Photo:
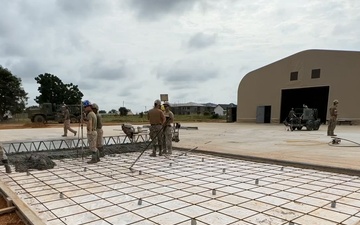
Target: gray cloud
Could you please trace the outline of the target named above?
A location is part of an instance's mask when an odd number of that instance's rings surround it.
[[[97,89],[101,87],[98,82],[94,82],[90,80],[82,79],[84,80],[80,80],[82,81],[78,83],[80,84],[76,84],[78,85],[80,90],[83,91],[83,90],[90,91]]]
[[[205,48],[212,45],[216,43],[217,35],[218,34],[213,34],[211,35],[200,32],[192,36],[188,42],[188,47],[193,48],[202,49],[200,48]]]
[[[42,73],[44,73],[43,67],[40,63],[35,60],[27,58],[23,58],[23,59],[16,61],[10,61],[3,66],[5,66],[9,68],[12,72],[13,74],[21,78],[24,84],[25,83],[32,83],[36,84],[36,81],[33,79],[37,76]]]
[[[179,61],[170,66],[161,66],[157,71],[157,77],[161,79],[166,83],[178,89],[195,87],[201,84],[203,84],[207,81],[216,78],[218,75],[218,69],[212,64],[199,61]]]
[[[95,60],[90,63],[83,65],[82,70],[81,68],[82,74],[82,78],[89,78],[91,79],[101,81],[99,80],[108,81],[114,81],[114,82],[125,79],[129,78],[131,75],[131,70],[127,65],[125,61],[111,62],[99,61],[95,61]]]
[[[136,83],[130,84],[125,84],[127,83],[118,86],[118,88],[117,95],[121,97],[127,97],[134,96],[135,94],[135,92],[139,91],[139,84],[134,84]]]
[[[235,102],[238,83],[246,73],[299,51],[311,48],[359,50],[360,46],[358,25],[360,21],[359,13],[360,1],[352,1],[346,0],[330,1],[325,4],[323,0],[304,1],[300,0],[270,2],[262,0],[255,0],[244,4],[244,0],[67,0],[0,0],[2,7],[0,25],[0,64],[22,78],[26,91],[30,93],[29,105],[37,93],[37,85],[34,79],[37,75],[47,72],[56,75],[66,83],[78,84],[86,98],[100,103],[108,110],[118,106],[122,101],[133,102],[131,107],[143,110],[144,106],[151,107],[153,100],[159,97],[159,93],[169,93],[170,101]]]
[[[92,16],[102,13],[104,9],[108,7],[109,3],[108,1],[88,0],[57,0],[56,3],[60,10],[66,15],[74,17],[80,17],[78,18]]]
[[[21,45],[18,45],[14,42],[9,41],[11,40],[5,40],[7,41],[0,42],[0,55],[6,55],[7,57],[20,56],[24,56],[25,54],[25,49],[22,48]]]
[[[189,10],[193,9],[194,5],[200,0],[130,0],[130,4],[136,11],[137,15],[139,19],[144,19],[155,20],[165,15],[177,15],[181,14],[186,11]]]

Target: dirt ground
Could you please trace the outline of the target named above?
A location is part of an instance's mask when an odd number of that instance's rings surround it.
[[[25,224],[15,212],[11,212],[13,213],[8,213],[0,215],[0,224],[3,225],[25,225]],[[7,204],[5,200],[1,196],[0,198],[0,209],[7,208]]]
[[[34,128],[39,128],[56,127],[60,127],[63,125],[61,124],[45,124],[27,123],[23,124],[19,123],[0,123],[0,129],[17,129]]]

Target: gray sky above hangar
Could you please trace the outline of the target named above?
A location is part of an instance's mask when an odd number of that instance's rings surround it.
[[[134,112],[139,112],[151,106],[154,100],[162,93],[169,93],[170,102],[204,102],[225,103],[236,102],[238,84],[244,75],[253,70],[299,51],[315,48],[320,49],[360,50],[360,30],[356,28],[360,22],[360,2],[345,0],[328,1],[316,0],[296,0],[292,1],[280,0],[267,1],[263,0],[181,0],[177,1],[157,0],[127,0],[123,1],[109,0],[54,0],[14,1],[0,0],[2,7],[2,19],[0,23],[0,65],[8,68],[15,74],[23,79],[23,84],[30,97],[29,105],[36,104],[33,100],[38,93],[34,77],[45,72],[55,74],[65,82],[78,84],[85,95],[84,99],[99,103],[100,107],[107,110],[125,105]]]

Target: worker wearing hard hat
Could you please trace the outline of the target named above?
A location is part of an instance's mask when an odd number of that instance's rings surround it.
[[[97,120],[96,129],[97,133],[97,137],[96,146],[99,152],[99,156],[102,157],[106,156],[105,155],[103,147],[103,137],[102,120],[101,116],[99,113],[99,107],[96,103],[92,103],[92,109],[95,114],[96,114]]]
[[[338,100],[334,100],[333,102],[333,106],[329,108],[330,117],[328,126],[327,135],[330,136],[338,136],[334,134],[335,127],[336,127],[338,112],[337,107],[339,102]]]
[[[174,115],[172,111],[170,111],[170,103],[166,101],[165,101],[163,105],[165,109],[164,112],[164,113],[166,120],[166,124],[164,124],[163,141],[163,152],[166,154],[172,154],[172,125],[174,122]]]
[[[159,156],[163,155],[162,154],[162,145],[161,136],[162,138],[163,125],[165,121],[165,117],[163,111],[159,108],[161,108],[161,101],[159,100],[155,100],[153,109],[149,110],[147,116],[150,123],[150,132],[149,134],[152,141],[152,146],[153,150],[152,154],[149,155],[152,157],[156,157],[156,152],[158,146],[159,149]]]
[[[91,160],[86,163],[92,164],[100,161],[99,157],[99,153],[97,147],[96,148],[97,134],[97,119],[96,115],[93,111],[92,109],[92,105],[89,100],[85,100],[83,103],[84,109],[86,114],[86,118],[85,120],[87,127],[87,137],[89,146],[89,150],[91,151],[92,156]]]

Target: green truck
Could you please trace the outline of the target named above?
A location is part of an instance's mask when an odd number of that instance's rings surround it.
[[[55,121],[59,123],[63,123],[64,119],[62,111],[62,106],[64,105],[58,105],[50,103],[44,103],[40,105],[38,106],[40,107],[35,107],[27,109],[28,118],[32,121],[30,122],[39,123],[46,123],[50,121]],[[74,123],[79,122],[81,118],[81,106],[79,105],[67,105],[68,108],[70,113],[71,122]]]

